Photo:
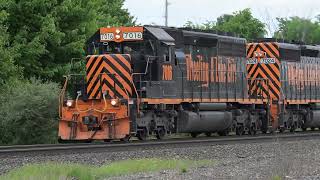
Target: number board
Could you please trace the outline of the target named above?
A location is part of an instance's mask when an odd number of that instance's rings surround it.
[[[109,28],[100,28],[100,41],[103,42],[116,41],[114,42],[131,41],[143,40],[143,27],[113,27]]]

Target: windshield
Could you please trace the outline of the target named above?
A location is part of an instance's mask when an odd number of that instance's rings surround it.
[[[125,42],[119,43],[113,42],[109,42],[107,43],[103,43],[99,50],[100,51],[99,54],[132,54],[140,51],[142,43],[140,42]]]

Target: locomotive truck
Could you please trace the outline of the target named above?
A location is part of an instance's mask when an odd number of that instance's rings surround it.
[[[228,135],[232,131],[238,135],[249,134],[253,135],[259,132],[265,133],[279,130],[281,132],[287,130],[294,131],[299,128],[303,129],[320,127],[320,99],[319,84],[320,78],[317,74],[319,66],[319,57],[320,48],[316,46],[286,43],[268,39],[264,39],[251,43],[247,43],[246,39],[209,32],[179,28],[151,26],[117,27],[100,28],[86,43],[86,72],[82,74],[71,74],[67,75],[60,97],[60,103],[59,140],[64,141],[120,140],[128,141],[130,137],[135,136],[141,140],[146,140],[150,135],[162,140],[167,134],[182,133],[190,133],[193,138],[202,133],[209,136],[213,133],[217,133],[222,136]]]

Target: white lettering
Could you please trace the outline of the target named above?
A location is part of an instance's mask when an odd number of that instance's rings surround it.
[[[100,40],[103,41],[112,41],[114,38],[114,34],[112,33],[107,33],[105,34],[101,34],[100,36]]]

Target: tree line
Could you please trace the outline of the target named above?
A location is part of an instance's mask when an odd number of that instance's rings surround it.
[[[260,38],[264,38],[267,34],[267,24],[252,15],[251,9],[246,9],[234,12],[233,14],[225,14],[212,21],[208,21],[199,25],[189,21],[183,26],[198,29],[207,30],[221,32],[230,32],[234,34],[245,38],[249,41]],[[278,28],[272,35],[273,38],[290,42],[294,41],[297,42],[309,44],[320,44],[320,15],[316,17],[315,16],[315,20],[308,19],[295,16],[296,17],[282,18],[276,18]]]
[[[22,144],[45,143],[52,143],[56,142],[57,136],[58,112],[58,99],[59,91],[63,78],[64,74],[81,72],[85,67],[84,61],[82,60],[85,55],[83,47],[86,40],[96,32],[99,27],[110,26],[130,26],[135,24],[135,18],[129,14],[128,10],[123,8],[124,0],[0,0],[0,115],[0,144]]]
[[[24,144],[56,142],[57,135],[58,97],[60,87],[65,74],[82,72],[86,66],[83,59],[85,55],[83,47],[86,40],[96,32],[99,27],[112,26],[127,26],[138,25],[135,18],[123,6],[124,0],[21,0],[0,0],[0,122],[0,144]],[[250,40],[265,37],[267,32],[265,24],[252,15],[249,8],[226,15],[222,15],[215,20],[200,24],[189,22],[185,23],[185,27],[214,31],[231,32]],[[320,17],[313,21],[299,17],[277,18],[279,28],[274,34],[274,38],[303,41],[309,43],[320,43]]]

